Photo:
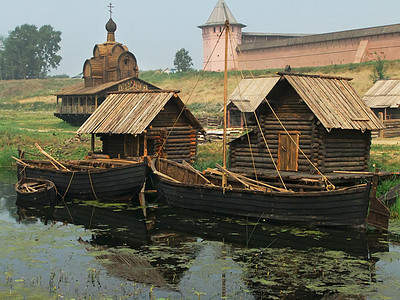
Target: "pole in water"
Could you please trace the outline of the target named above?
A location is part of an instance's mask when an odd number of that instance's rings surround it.
[[[225,22],[225,56],[224,77],[224,116],[223,137],[223,166],[226,170],[227,150],[227,78],[228,56],[228,42],[229,26],[229,22],[227,19]],[[222,186],[225,187],[227,186],[227,180],[226,175],[227,174],[223,173],[222,178]]]

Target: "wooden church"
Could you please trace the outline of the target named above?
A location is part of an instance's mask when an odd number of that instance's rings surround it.
[[[230,168],[238,172],[254,173],[254,166],[258,173],[275,172],[274,161],[278,170],[292,172],[301,172],[311,174],[320,172],[329,173],[336,171],[353,171],[360,172],[367,171],[368,167],[371,139],[371,131],[382,129],[383,125],[373,112],[359,97],[349,83],[349,78],[283,73],[278,77],[261,79],[257,85],[248,85],[248,90],[244,89],[242,93],[248,97],[240,101],[233,99],[238,109],[244,112],[251,112],[253,116],[249,118],[249,125],[253,125],[252,130],[248,133],[230,142]],[[258,129],[258,122],[262,130]]]
[[[139,71],[136,57],[128,50],[127,46],[115,41],[115,33],[117,26],[110,14],[110,18],[105,27],[107,31],[107,42],[95,45],[93,52],[93,57],[85,61],[83,67],[83,82],[63,89],[57,93],[57,111],[54,115],[73,125],[82,125],[85,120],[102,104],[109,92],[128,90],[155,90],[159,88],[139,79]]]

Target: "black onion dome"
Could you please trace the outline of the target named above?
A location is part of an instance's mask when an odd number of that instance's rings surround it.
[[[107,22],[105,27],[107,31],[107,32],[114,33],[116,31],[117,27],[116,23],[111,19],[113,18],[110,18],[108,22]]]

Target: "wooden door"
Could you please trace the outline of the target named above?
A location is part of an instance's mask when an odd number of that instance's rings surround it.
[[[282,171],[298,171],[298,149],[297,145],[299,145],[299,138],[300,132],[289,132],[290,138],[286,132],[280,132],[279,135],[278,159],[278,169]]]
[[[137,136],[129,135],[125,135],[124,142],[124,155],[127,157],[135,157],[139,156],[139,137]]]

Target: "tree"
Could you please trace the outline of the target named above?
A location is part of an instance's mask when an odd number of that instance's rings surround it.
[[[4,79],[15,79],[38,78],[46,76],[50,69],[59,66],[62,57],[56,54],[60,50],[61,32],[55,30],[49,25],[44,25],[39,29],[34,25],[25,24],[17,27],[9,33],[9,36],[3,39],[2,48],[0,54],[0,59],[1,74]]]
[[[387,72],[385,62],[386,64],[385,56],[379,55],[375,52],[374,54],[375,54],[377,58],[376,59],[374,62],[373,73],[371,76],[372,79],[374,83],[378,81],[378,80],[382,80],[389,79]]]
[[[192,59],[189,54],[189,52],[185,49],[183,48],[176,52],[174,61],[174,65],[177,69],[177,70],[185,72],[186,71],[190,70],[192,65],[193,65],[192,60]]]

